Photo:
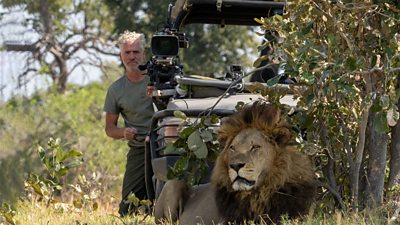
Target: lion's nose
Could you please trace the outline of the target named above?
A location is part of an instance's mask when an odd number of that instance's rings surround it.
[[[245,164],[243,163],[233,163],[235,164],[230,164],[230,168],[235,169],[233,170],[238,171],[243,167],[244,167]]]

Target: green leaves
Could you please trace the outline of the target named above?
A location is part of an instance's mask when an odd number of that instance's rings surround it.
[[[16,221],[15,221],[14,217],[16,213],[11,207],[10,205],[6,203],[2,203],[1,207],[0,208],[0,215],[4,217],[8,223],[12,225],[16,225]]]
[[[260,66],[262,62],[266,61],[268,58],[268,56],[266,55],[264,55],[259,57],[254,61],[253,66],[253,67],[257,67],[256,68]],[[262,49],[264,48],[263,46]]]
[[[197,158],[201,159],[205,159],[207,157],[208,151],[207,147],[203,140],[199,131],[194,131],[188,138],[187,142],[189,150],[190,149],[195,154]],[[211,135],[211,139],[212,141],[212,137]]]
[[[377,93],[372,93],[367,97],[365,101],[372,103],[371,112],[375,113],[373,124],[373,129],[378,132],[385,133],[390,131],[390,126],[395,126],[399,118],[399,114],[398,109],[396,104],[397,100],[397,97],[395,93],[384,94],[380,96],[377,96]]]
[[[44,148],[41,146],[38,147],[38,151],[39,157],[46,169],[45,174],[40,176],[33,173],[31,173],[25,182],[26,189],[30,188],[42,199],[47,200],[47,204],[53,203],[53,193],[56,191],[62,191],[61,178],[67,175],[68,171],[72,168],[76,167],[82,164],[81,152],[75,150],[71,150],[67,151],[61,146],[61,139],[56,139],[50,138],[47,144],[47,148]]]
[[[346,59],[345,66],[351,71],[352,71],[356,70],[357,66],[357,63],[355,58],[351,56],[350,56]]]
[[[184,173],[189,167],[189,159],[185,158],[186,157],[181,157],[181,158],[177,160],[173,168],[174,168],[174,174],[178,175],[179,174]]]
[[[325,177],[335,175],[336,186],[342,190],[351,190],[358,180],[353,178],[360,172],[349,169],[356,161],[369,160],[368,153],[363,150],[368,148],[360,138],[365,133],[370,133],[368,129],[373,129],[381,133],[390,133],[390,126],[394,126],[398,122],[399,112],[397,107],[399,94],[395,92],[399,87],[399,73],[396,68],[400,67],[400,54],[398,34],[400,28],[398,7],[388,1],[375,1],[374,6],[356,2],[345,1],[335,4],[325,1],[312,1],[300,0],[288,4],[282,21],[271,18],[265,18],[258,21],[266,31],[274,30],[283,42],[275,44],[269,57],[271,61],[285,59],[285,75],[295,78],[298,82],[294,86],[301,86],[301,92],[294,92],[299,101],[298,104],[305,113],[297,113],[291,117],[291,124],[305,132],[307,136],[304,142],[311,142],[321,147],[314,158],[320,167],[320,174],[323,179],[330,180]],[[354,198],[348,191],[342,195],[345,200],[355,205],[364,200],[360,199],[356,202],[351,202]],[[364,110],[368,110],[371,120],[366,125]],[[329,158],[330,170],[323,166]],[[364,155],[363,160],[359,159],[359,155]],[[267,93],[260,89],[258,93]]]
[[[50,138],[48,142],[48,147],[49,148],[45,149],[39,145],[38,150],[39,156],[42,162],[45,166],[48,172],[52,179],[57,180],[66,175],[69,169],[76,167],[82,164],[82,158],[78,158],[83,154],[81,152],[74,150],[65,151],[62,147],[60,139],[56,139]]]
[[[100,195],[101,191],[99,189],[101,185],[98,180],[100,177],[97,173],[93,173],[90,177],[86,178],[86,176],[82,174],[78,176],[78,182],[74,185],[69,185],[75,192],[75,197],[73,201],[73,206],[77,209],[89,209],[90,211],[94,211],[98,209],[99,205],[97,199]],[[131,197],[128,197],[127,201],[132,200],[133,196],[129,196]]]
[[[267,81],[267,85],[270,86],[272,86],[278,83],[281,77],[281,75],[277,75]]]
[[[383,110],[387,110],[389,107],[391,103],[390,101],[390,97],[387,95],[385,94],[381,96],[380,99],[379,104]]]
[[[168,179],[172,179],[176,178],[183,179],[191,186],[197,184],[208,172],[208,166],[207,162],[211,162],[215,160],[218,149],[218,145],[215,132],[211,127],[213,127],[220,122],[219,117],[215,115],[205,116],[198,118],[189,118],[183,113],[175,110],[174,115],[182,120],[178,130],[178,139],[173,143],[167,143],[164,152],[166,154],[179,154],[180,158],[175,162],[174,166],[170,168],[167,175]]]
[[[185,128],[179,132],[179,137],[185,139],[186,139],[195,131],[195,127],[189,126]]]
[[[42,62],[41,64],[40,62],[41,69],[36,73],[41,75],[50,74],[50,69],[49,65],[44,62]]]
[[[390,131],[390,129],[388,125],[387,120],[386,113],[382,112],[377,112],[375,115],[373,123],[373,127],[375,131],[382,133],[385,133]]]
[[[202,139],[205,142],[203,143],[209,142],[213,142],[214,140],[214,138],[213,134],[214,134],[213,130],[209,129],[205,129],[201,131],[200,135]]]
[[[138,207],[140,202],[140,199],[137,197],[136,196],[133,192],[131,192],[124,201],[125,204],[131,204],[131,203],[136,207]]]
[[[264,20],[263,19],[255,18],[254,19],[255,21],[260,24],[264,24]]]
[[[301,29],[300,34],[304,36],[310,33],[314,25],[314,22],[312,21],[308,22],[306,24],[306,26],[305,26]]]
[[[260,94],[271,103],[273,104],[280,105],[280,100],[289,92],[290,88],[285,89],[279,86],[266,86],[260,83],[254,83],[252,84],[247,86],[246,89],[251,92]],[[237,102],[239,103],[235,106],[236,110],[240,110],[244,105],[244,103],[242,102]],[[280,78],[280,76],[277,76],[272,79],[276,79],[272,82],[278,82],[275,80]]]
[[[175,117],[179,118],[184,120],[188,118],[187,117],[183,112],[179,111],[174,111],[174,113],[173,113]]]

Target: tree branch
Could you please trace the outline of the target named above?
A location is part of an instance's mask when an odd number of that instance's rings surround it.
[[[363,75],[375,73],[384,73],[385,71],[386,70],[380,67],[375,67],[367,71],[362,71],[361,74]],[[400,72],[400,67],[393,67],[395,68],[390,68],[388,71],[389,73]]]
[[[78,62],[77,62],[70,68],[69,72],[70,74],[77,68],[82,64],[84,63],[84,59],[78,58],[78,57],[74,59],[78,60]]]
[[[320,129],[319,130],[319,134],[321,137],[322,143],[325,147],[327,152],[328,159],[328,163],[326,167],[327,168],[326,175],[327,178],[331,188],[335,190],[337,190],[337,185],[335,176],[334,172],[335,162],[335,156],[331,150],[332,150],[332,146],[329,140],[328,136],[328,132],[325,124],[323,121],[319,120],[319,125]]]
[[[340,194],[333,188],[327,184],[318,180],[316,181],[318,185],[327,189],[334,196],[338,202],[341,208],[341,209],[345,209],[346,208],[342,198]]]
[[[100,53],[105,54],[103,55],[115,56],[119,56],[119,54],[117,53],[105,51],[94,45],[87,47],[94,50],[95,50]]]

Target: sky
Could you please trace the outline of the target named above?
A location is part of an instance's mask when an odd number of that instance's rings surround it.
[[[0,6],[0,16],[4,15],[0,23],[0,49],[3,49],[0,53],[0,101],[6,101],[15,94],[28,96],[38,89],[46,88],[50,83],[49,77],[45,76],[31,76],[24,80],[25,85],[21,86],[18,85],[18,76],[23,71],[26,64],[26,59],[30,53],[22,52],[15,52],[5,51],[4,49],[4,42],[10,41],[27,42],[34,42],[38,38],[35,33],[20,25],[20,23],[26,20],[27,16],[24,12],[16,10],[11,14],[13,15],[4,14],[5,10]],[[93,66],[82,66],[73,71],[73,72],[68,79],[69,82],[81,85],[85,85],[93,81],[99,80],[101,76],[101,70]],[[80,53],[80,57],[84,58],[85,57],[84,53]],[[113,60],[113,58],[107,57],[107,60]],[[117,57],[115,57],[114,61],[118,61]]]

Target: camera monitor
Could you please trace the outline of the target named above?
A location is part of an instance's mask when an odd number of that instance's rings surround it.
[[[152,37],[151,46],[151,48],[153,55],[160,56],[174,56],[178,55],[179,45],[179,40],[177,36],[171,35],[157,35]]]

